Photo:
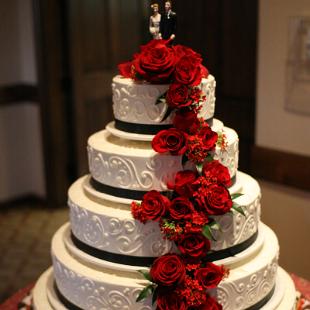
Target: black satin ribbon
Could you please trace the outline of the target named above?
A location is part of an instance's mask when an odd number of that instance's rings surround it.
[[[59,300],[67,309],[72,310],[83,310],[83,309],[75,305],[66,298],[60,291],[57,286],[55,282],[54,283],[54,289],[57,296]],[[254,305],[244,310],[258,310],[269,302],[273,295],[275,290],[275,285],[268,294],[260,301]]]
[[[119,130],[124,131],[131,133],[143,134],[152,135],[156,135],[159,131],[168,129],[172,127],[172,125],[171,124],[153,125],[146,124],[132,123],[122,121],[115,119],[115,128]]]
[[[86,244],[79,240],[71,231],[71,239],[74,245],[80,250],[90,255],[99,259],[108,261],[113,263],[122,264],[133,266],[151,266],[154,261],[157,257],[139,257],[113,253],[98,249]],[[221,250],[208,253],[204,259],[204,261],[209,261],[209,262],[218,260],[233,256],[241,252],[246,249],[254,243],[257,238],[258,231],[248,239],[241,243],[226,249]]]
[[[147,193],[150,191],[148,191],[132,190],[120,188],[118,188],[104,184],[101,183],[97,181],[93,178],[90,178],[90,184],[96,191],[113,196],[123,198],[135,200],[142,200],[143,196]],[[167,194],[167,192],[163,191],[162,194]]]
[[[219,260],[227,258],[235,255],[245,250],[253,244],[256,240],[258,235],[258,231],[256,231],[250,238],[246,240],[241,243],[225,249],[217,251],[209,252],[204,260],[204,261],[208,261],[210,262]]]
[[[168,129],[172,127],[172,124],[153,125],[147,124],[143,124],[126,122],[116,119],[115,120],[115,128],[119,130],[124,131],[131,133],[143,134],[152,135],[156,135],[159,131]],[[205,121],[211,126],[213,125],[213,118],[211,118]]]
[[[260,308],[267,304],[270,299],[271,299],[273,295],[275,290],[275,286],[273,286],[273,287],[269,293],[260,301],[254,305],[247,308],[244,310],[255,310],[262,309]]]
[[[90,184],[96,191],[113,196],[127,199],[136,200],[142,200],[144,195],[150,191],[133,190],[116,187],[115,187],[98,182],[98,181],[91,177],[90,180]],[[232,185],[234,185],[236,181],[236,176],[235,176],[230,180],[232,181]],[[161,194],[165,195],[169,192],[165,191],[162,191]]]
[[[57,286],[56,282],[54,282],[54,290],[59,300],[65,307],[66,308],[70,310],[83,310],[83,309],[75,305],[64,296],[60,291]]]

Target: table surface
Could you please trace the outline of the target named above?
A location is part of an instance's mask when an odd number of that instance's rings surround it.
[[[31,291],[35,284],[33,283],[17,292],[7,300],[0,306],[0,310],[18,310],[16,309],[25,310],[31,310]],[[301,300],[299,304],[299,310],[305,309],[310,309],[310,281],[302,278],[294,274],[290,274],[295,284],[296,290],[300,292],[302,296]]]

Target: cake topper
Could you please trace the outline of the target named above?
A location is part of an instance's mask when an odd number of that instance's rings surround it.
[[[156,3],[155,3],[151,5],[151,7],[153,10],[153,14],[150,16],[149,29],[150,32],[153,37],[153,39],[160,39],[160,27],[161,15],[159,12],[159,5]]]
[[[171,39],[171,40],[175,39],[175,36],[177,24],[177,15],[176,13],[172,11],[172,1],[165,1],[165,13],[161,16],[160,23],[160,31],[159,35],[161,39],[167,40]]]

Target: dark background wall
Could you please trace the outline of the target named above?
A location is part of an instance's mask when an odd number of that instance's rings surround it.
[[[51,184],[55,184],[55,180],[62,180],[57,193],[52,194],[57,196],[56,201],[64,197],[68,185],[76,176],[87,173],[87,161],[85,147],[88,137],[92,132],[102,129],[108,121],[112,120],[110,84],[118,63],[131,58],[141,44],[147,42],[150,38],[148,32],[148,20],[151,13],[150,2],[139,0],[127,1],[123,0],[61,1],[37,1],[35,3],[39,71],[42,108],[45,130],[45,154],[51,158],[46,158],[47,173]],[[254,141],[256,54],[257,14],[257,1],[237,0],[214,1],[195,0],[195,2],[185,1],[175,2],[174,10],[178,13],[178,27],[177,42],[190,46],[202,54],[208,67],[217,80],[217,92],[216,117],[220,118],[226,125],[236,129],[240,137],[240,166],[244,171],[249,169],[250,149]],[[51,169],[51,163],[61,161],[57,168]],[[67,133],[59,139],[60,133]]]
[[[29,67],[27,59],[33,60],[38,74],[30,73],[35,77],[27,81],[11,81],[0,85],[0,102],[3,115],[5,109],[13,110],[19,104],[19,111],[27,109],[26,102],[31,102],[31,111],[27,125],[36,124],[35,140],[29,137],[23,141],[36,142],[36,154],[39,170],[32,169],[38,176],[34,182],[34,173],[28,172],[34,161],[30,149],[27,155],[27,163],[20,161],[27,169],[17,177],[13,178],[21,183],[34,186],[20,186],[36,194],[43,196],[45,183],[47,200],[51,206],[65,204],[67,197],[67,190],[72,181],[78,176],[88,172],[86,152],[87,137],[93,132],[104,128],[108,121],[112,120],[111,79],[117,72],[117,63],[130,59],[139,46],[149,40],[148,22],[151,11],[151,1],[139,0],[44,0],[14,0],[11,4],[3,7],[1,14],[5,17],[10,11],[18,17],[14,23],[14,17],[8,29],[20,29],[20,33],[14,37],[19,48],[14,49],[18,61],[13,61],[12,52],[2,59],[5,65],[11,61],[22,72],[25,65]],[[237,0],[197,0],[193,1],[174,1],[174,9],[178,15],[178,26],[177,43],[188,45],[202,54],[206,65],[217,80],[217,90],[216,117],[224,121],[225,125],[236,129],[240,137],[240,168],[247,171],[250,166],[250,150],[254,140],[257,15],[257,1]],[[5,47],[10,46],[10,36],[5,36]],[[17,154],[12,147],[8,147],[7,154]],[[40,138],[43,145],[43,152],[41,152]],[[164,1],[160,1],[160,6],[164,8]],[[44,171],[42,171],[42,161],[44,161]],[[5,168],[13,165],[5,163]],[[1,178],[7,182],[9,177]],[[2,33],[8,33],[4,27]],[[17,50],[23,51],[20,56]]]

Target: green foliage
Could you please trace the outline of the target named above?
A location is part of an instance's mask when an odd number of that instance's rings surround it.
[[[236,193],[231,195],[231,199],[233,200],[244,195],[245,194],[240,193]]]
[[[242,208],[242,207],[234,203],[232,207],[234,211],[235,210],[237,212],[238,212],[244,216],[246,216],[243,209]]]
[[[138,272],[142,274],[146,280],[150,281],[151,282],[152,282],[152,278],[151,277],[150,272],[149,272],[145,270],[138,270]]]
[[[153,284],[149,284],[151,285],[146,286],[141,292],[138,297],[137,296],[136,302],[139,302],[145,299],[152,294],[153,294],[153,293],[155,289]]]

